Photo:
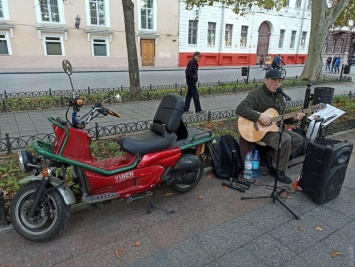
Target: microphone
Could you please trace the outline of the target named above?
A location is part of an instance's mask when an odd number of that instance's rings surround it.
[[[282,95],[286,100],[287,101],[291,101],[291,99],[288,95],[284,93],[283,89],[279,87],[278,89],[277,87],[276,93],[278,93]]]

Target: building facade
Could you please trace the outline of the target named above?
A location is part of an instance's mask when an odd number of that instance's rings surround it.
[[[0,68],[59,68],[63,59],[69,60],[75,68],[111,68],[128,67],[123,9],[121,0],[26,0],[0,0]],[[157,67],[178,66],[178,30],[179,4],[177,0],[172,1],[150,0],[134,0],[135,10],[136,43],[140,66],[153,66]]]
[[[254,65],[257,64],[261,56],[281,54],[283,60],[287,64],[293,64],[304,63],[307,57],[308,46],[311,24],[311,0],[289,0],[284,8],[279,11],[271,9],[265,9],[257,7],[252,7],[250,14],[243,17],[235,14],[231,7],[219,4],[191,10],[186,10],[184,1],[180,1],[179,42],[179,66],[185,66],[194,51],[199,51],[204,55],[200,61],[200,65],[211,66]],[[196,11],[198,11],[199,16],[196,20]]]
[[[352,26],[345,26],[343,27],[335,27],[330,30],[327,37],[323,50],[323,62],[325,63],[327,57],[336,55],[341,58],[341,64],[348,64],[348,59],[350,64],[355,64],[355,28]]]

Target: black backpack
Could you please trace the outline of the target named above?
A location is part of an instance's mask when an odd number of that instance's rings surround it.
[[[234,165],[236,169],[235,172],[235,176],[237,176],[233,178],[237,178],[239,174],[243,171],[243,162],[241,157],[239,145],[235,139],[230,135],[223,135],[216,139],[216,143],[213,145],[212,154],[212,170],[214,174],[217,178],[230,179],[232,176],[232,151],[236,151],[235,163]]]

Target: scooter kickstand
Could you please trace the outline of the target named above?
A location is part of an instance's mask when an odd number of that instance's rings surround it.
[[[149,204],[147,210],[147,214],[150,214],[153,208],[156,208],[162,211],[169,213],[175,213],[175,211],[171,209],[164,209],[156,205],[154,199],[154,192],[151,191],[147,194],[149,194]]]

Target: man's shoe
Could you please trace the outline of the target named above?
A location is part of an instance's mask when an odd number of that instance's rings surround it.
[[[198,114],[203,114],[207,112],[205,110],[201,110],[195,113]]]
[[[187,110],[189,111],[184,111],[184,114],[190,114],[194,112]]]
[[[290,184],[292,183],[292,179],[286,175],[284,171],[279,171],[278,180],[286,184]]]

